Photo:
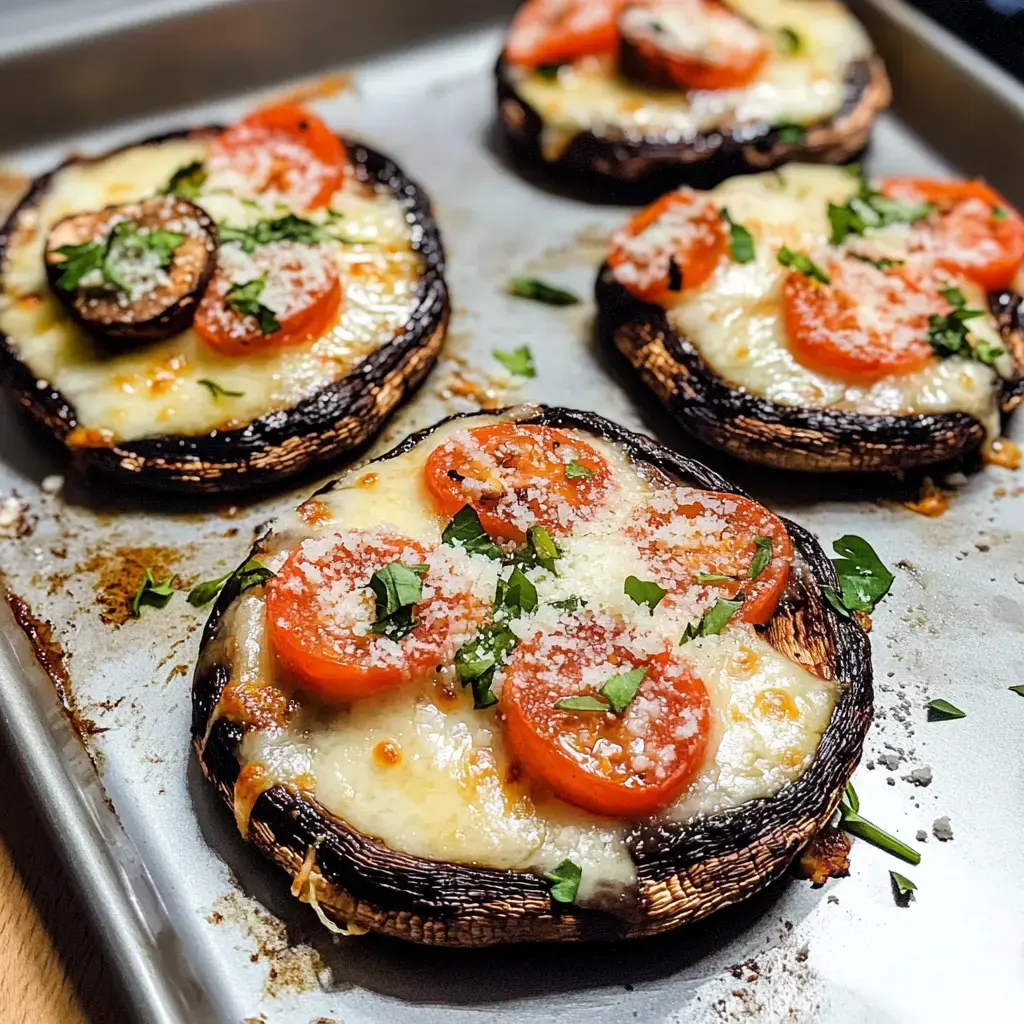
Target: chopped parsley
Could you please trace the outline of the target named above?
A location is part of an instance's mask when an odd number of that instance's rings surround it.
[[[427,570],[426,566],[408,566],[395,562],[375,571],[371,577],[369,585],[375,596],[375,619],[370,628],[370,632],[397,641],[408,635],[416,625],[412,609],[422,598],[422,577]]]
[[[544,875],[545,880],[551,883],[551,897],[555,902],[571,904],[575,901],[582,878],[582,868],[570,860],[565,858],[556,868]]]
[[[567,306],[579,304],[581,299],[573,293],[555,286],[550,285],[534,277],[518,276],[511,279],[508,286],[508,294],[555,306]]]
[[[865,819],[859,814],[860,803],[852,784],[848,782],[846,786],[845,799],[839,804],[840,816],[839,827],[845,831],[874,845],[897,857],[916,865],[921,859],[919,852]]]
[[[574,595],[567,598],[551,602],[550,606],[568,612],[574,612],[582,606],[586,606],[586,602],[577,596]]]
[[[934,314],[929,317],[928,338],[934,352],[940,357],[961,356],[992,367],[1005,350],[985,340],[972,336],[966,322],[984,316],[984,310],[967,309],[966,298],[958,287],[949,286],[942,291],[943,296],[953,309],[949,314],[942,315]]]
[[[895,871],[890,870],[890,876],[896,901],[899,905],[906,905],[912,899],[917,888],[915,884],[905,876]]]
[[[562,555],[560,550],[545,528],[541,526],[533,526],[527,529],[527,547],[516,555],[514,560],[517,565],[526,568],[536,565],[541,567],[557,575],[554,562]]]
[[[522,345],[511,351],[507,351],[499,349],[492,349],[492,356],[512,374],[524,378],[535,378],[536,372],[531,351],[528,345]]]
[[[776,133],[780,142],[788,144],[801,144],[804,140],[806,136],[806,130],[803,126],[793,123],[782,123],[776,126]]]
[[[131,604],[131,615],[136,618],[140,617],[142,606],[151,606],[162,609],[169,602],[174,592],[172,585],[173,576],[168,576],[164,580],[157,582],[147,567],[144,572],[144,578],[133,598]]]
[[[648,671],[648,667],[640,666],[623,673],[612,675],[597,692],[604,698],[604,702],[590,695],[573,696],[559,699],[554,706],[558,710],[623,714],[635,696]]]
[[[831,278],[825,271],[810,259],[806,254],[792,250],[787,246],[783,246],[778,252],[777,257],[779,264],[794,269],[808,277],[822,284],[827,285],[831,283]]]
[[[754,541],[756,550],[750,566],[747,572],[747,578],[753,580],[759,578],[770,563],[773,556],[773,543],[771,537],[756,537]]]
[[[720,634],[742,605],[745,598],[741,590],[734,599],[719,598],[713,607],[707,610],[697,624],[688,624],[680,640],[680,644],[684,644],[696,638]]]
[[[571,460],[566,467],[566,478],[570,480],[577,479],[587,479],[593,477],[593,471],[583,464],[576,460]]]
[[[214,399],[222,397],[243,397],[245,392],[226,389],[211,379],[205,378],[197,379],[197,384],[207,388]]]
[[[106,247],[100,243],[90,242],[77,245],[65,245],[58,248],[57,253],[65,257],[59,265],[60,275],[56,283],[61,290],[71,292],[78,288],[83,278],[95,271],[102,271]]]
[[[729,238],[730,252],[734,261],[741,264],[747,264],[755,259],[755,244],[753,236],[747,228],[732,219],[727,209],[723,207],[720,211],[721,216],[729,227]]]
[[[929,720],[947,720],[960,719],[966,717],[966,713],[949,702],[943,699],[933,699],[926,704]]]
[[[259,246],[285,241],[308,245],[328,241],[351,243],[361,241],[330,233],[322,226],[293,214],[288,214],[278,218],[261,220],[248,227],[238,227],[227,224],[219,224],[219,231],[221,244],[235,243],[245,252],[251,254]]]
[[[907,203],[887,197],[874,190],[860,174],[860,184],[858,192],[842,205],[828,203],[828,216],[831,227],[831,244],[840,245],[851,235],[864,235],[867,230],[900,223],[913,223],[930,215],[936,209],[931,203]]]
[[[265,273],[260,277],[247,282],[233,285],[225,294],[224,301],[228,307],[243,316],[252,316],[257,320],[260,332],[264,335],[269,335],[281,330],[281,325],[273,311],[259,301],[267,283],[267,274]]]
[[[466,505],[449,521],[442,533],[442,543],[452,547],[462,547],[469,555],[478,554],[494,559],[501,559],[502,552],[483,528],[478,514],[472,506]]]
[[[250,559],[237,569],[222,576],[199,584],[190,591],[187,597],[188,603],[196,607],[202,607],[209,603],[217,596],[228,581],[234,577],[238,579],[238,594],[242,593],[251,588],[265,583],[276,575],[259,561]]]
[[[825,596],[836,610],[848,617],[848,613],[854,611],[872,612],[877,603],[889,592],[895,577],[882,562],[869,543],[856,535],[845,535],[833,543],[833,550],[842,557],[832,560],[838,577],[840,588],[839,594],[830,588],[825,588]]]
[[[632,575],[626,578],[624,585],[624,592],[636,605],[647,605],[651,614],[664,597],[667,591],[653,581],[643,581]]]
[[[906,260],[887,258],[875,258],[856,252],[849,252],[848,255],[852,258],[872,266],[881,271],[900,267],[905,265]]]
[[[177,169],[172,175],[167,184],[160,192],[164,195],[173,195],[190,201],[195,199],[199,194],[208,177],[207,173],[201,161],[195,161]]]
[[[185,240],[185,235],[164,229],[140,230],[135,221],[125,220],[115,224],[105,242],[88,242],[77,245],[60,246],[56,251],[65,258],[58,268],[61,272],[56,285],[62,290],[71,292],[79,288],[85,278],[95,272],[99,273],[101,286],[114,288],[127,294],[130,290],[124,279],[125,265],[148,260],[151,255],[158,268],[165,269],[170,265],[174,252]]]

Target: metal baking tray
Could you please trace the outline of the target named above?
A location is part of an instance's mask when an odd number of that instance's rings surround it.
[[[0,64],[0,93],[10,97],[0,129],[4,171],[43,171],[70,148],[96,150],[168,127],[233,116],[289,79],[334,67],[346,70],[307,91],[326,118],[393,154],[433,195],[447,243],[455,314],[445,357],[416,399],[392,420],[375,450],[451,411],[526,398],[589,407],[717,465],[828,541],[850,531],[867,536],[899,575],[872,629],[879,707],[857,782],[865,815],[911,842],[923,830],[922,864],[912,870],[863,842],[855,843],[851,877],[818,890],[800,882],[783,883],[742,907],[665,938],[611,947],[439,952],[374,938],[335,940],[287,892],[281,877],[243,844],[195,765],[188,743],[190,671],[203,619],[179,594],[166,609],[123,622],[123,603],[145,568],[176,572],[182,585],[226,571],[246,553],[255,527],[311,490],[315,480],[240,508],[163,500],[65,480],[61,457],[27,430],[6,400],[0,407],[0,549],[5,587],[49,673],[0,601],[0,722],[96,919],[141,1019],[158,1024],[205,1022],[483,1024],[500,1019],[615,1024],[627,1021],[1018,1021],[1024,1000],[1024,837],[1019,749],[1024,702],[1006,688],[1020,681],[1024,609],[1024,479],[998,467],[945,481],[955,493],[944,517],[927,520],[865,484],[761,473],[721,459],[684,437],[593,343],[590,303],[559,312],[502,294],[510,273],[534,273],[587,295],[607,237],[626,211],[581,203],[516,177],[493,140],[490,70],[500,36],[478,20],[505,18],[513,1],[347,4],[316,0],[238,0],[207,5],[180,0],[174,21],[149,12],[111,35],[57,33],[19,48],[8,40]],[[880,122],[868,163],[872,172],[981,174],[1024,205],[1024,89],[898,0],[860,0],[853,5],[870,28],[896,82],[896,108]],[[519,391],[499,376],[490,349],[531,343],[540,373]],[[918,898],[906,910],[893,905],[888,869],[912,875]],[[943,696],[968,712],[961,722],[927,723],[924,704]],[[949,815],[954,839],[939,843],[931,824]],[[902,778],[927,765],[934,780],[924,789]]]

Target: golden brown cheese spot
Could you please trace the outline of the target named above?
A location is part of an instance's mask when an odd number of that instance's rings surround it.
[[[754,703],[754,709],[759,716],[780,721],[785,719],[796,720],[799,716],[799,711],[791,694],[781,689],[769,688],[759,692]]]
[[[110,447],[114,445],[114,434],[110,429],[78,426],[70,431],[66,439],[68,446],[74,448],[87,448]]]
[[[230,684],[223,690],[220,701],[220,709],[223,716],[229,720],[250,727],[262,730],[282,726],[286,723],[290,709],[289,699],[282,691],[273,686],[260,686],[253,683],[240,681]]]
[[[448,675],[436,677],[433,685],[434,693],[434,702],[439,709],[450,709],[458,705],[460,698],[459,688],[455,680]]]
[[[982,448],[982,457],[985,464],[997,465],[1010,470],[1018,470],[1022,464],[1022,453],[1020,447],[1008,439],[999,437],[989,442]]]
[[[308,500],[296,510],[300,518],[307,526],[314,527],[326,524],[332,519],[329,507],[324,502],[317,500]]]
[[[373,749],[373,762],[382,768],[393,767],[399,764],[402,759],[402,750],[400,745],[396,740],[388,739],[379,742]]]
[[[737,652],[730,659],[729,666],[731,672],[741,679],[748,679],[756,672],[760,664],[760,658],[757,653],[745,646],[741,646]]]
[[[933,518],[939,517],[947,511],[949,504],[949,500],[946,494],[939,489],[930,478],[925,478],[920,498],[915,501],[904,502],[905,507],[918,514]]]
[[[274,784],[271,775],[264,765],[254,762],[243,766],[236,780],[234,788],[234,811],[237,827],[243,836],[247,836],[252,809],[257,799]]]
[[[378,474],[370,472],[359,477],[356,482],[356,486],[365,489],[369,489],[375,486],[378,481]]]

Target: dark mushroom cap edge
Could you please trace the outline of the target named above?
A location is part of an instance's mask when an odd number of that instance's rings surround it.
[[[397,851],[340,821],[308,795],[279,784],[262,793],[252,807],[248,839],[294,878],[312,847],[317,847],[312,879],[321,908],[336,920],[425,944],[473,947],[520,941],[607,940],[653,935],[698,919],[748,897],[775,880],[830,817],[859,758],[873,710],[872,672],[868,637],[854,620],[840,617],[823,597],[822,588],[837,586],[833,566],[812,534],[786,519],[795,552],[794,570],[775,616],[761,631],[773,647],[822,676],[838,681],[836,709],[805,774],[769,798],[750,801],[728,811],[681,824],[639,823],[625,838],[639,877],[636,887],[583,907],[552,902],[548,884],[537,874],[426,860]],[[636,462],[648,464],[682,483],[708,490],[743,493],[707,467],[595,414],[534,405],[517,421],[583,430],[618,445]],[[193,741],[205,773],[231,808],[243,727],[222,717],[210,722],[231,672],[226,664],[201,661],[193,682]],[[211,643],[239,589],[232,579],[220,595],[205,628],[201,652]],[[429,437],[445,421],[411,436],[376,462],[400,456]],[[259,557],[259,540],[249,557]],[[471,420],[476,414],[449,418]]]
[[[693,342],[675,331],[662,307],[642,302],[617,282],[606,264],[599,271],[596,288],[598,334],[604,344],[613,345],[683,427],[705,443],[743,460],[776,468],[814,472],[837,471],[897,472],[956,459],[977,449],[985,439],[985,427],[979,420],[963,412],[898,416],[873,415],[781,405],[729,384],[708,365]],[[1019,295],[1006,292],[990,296],[990,306],[1018,373],[1004,383],[999,398],[1003,417],[1008,416],[1024,398],[1024,303]]]
[[[129,477],[139,485],[182,492],[229,492],[257,487],[329,461],[365,443],[376,434],[394,408],[418,386],[435,363],[443,342],[450,310],[444,275],[445,255],[428,196],[392,160],[354,140],[342,137],[360,181],[385,186],[405,207],[407,220],[413,229],[413,245],[424,261],[416,304],[403,332],[356,364],[349,373],[290,408],[274,410],[238,428],[197,435],[158,436],[101,447],[76,447],[71,449],[80,468]],[[37,377],[18,356],[10,340],[0,332],[0,376],[26,410],[63,444],[77,424],[75,408],[56,388],[37,386]],[[154,136],[95,157],[73,157],[52,172],[37,178],[0,230],[0,291],[7,246],[22,217],[42,200],[54,176],[69,165],[100,162],[124,150],[184,138],[207,138],[222,130],[218,125]]]

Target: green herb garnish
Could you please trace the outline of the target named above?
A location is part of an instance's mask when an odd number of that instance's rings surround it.
[[[949,702],[943,699],[935,699],[930,701],[926,704],[929,720],[947,720],[958,719],[966,717],[966,713],[953,705]]]
[[[565,611],[570,612],[574,612],[587,603],[577,596],[574,595],[567,598],[551,602],[550,606]]]
[[[161,190],[161,194],[168,195],[174,195],[190,201],[196,198],[207,180],[208,176],[201,161],[196,161],[181,167],[174,172],[165,187]]]
[[[236,244],[246,253],[253,253],[258,246],[287,241],[308,245],[329,241],[348,243],[353,243],[361,241],[334,234],[328,231],[322,226],[293,214],[288,214],[278,218],[261,220],[249,227],[238,227],[226,224],[218,225],[221,244]]]
[[[680,640],[680,644],[684,644],[696,638],[720,634],[736,612],[743,605],[744,595],[740,591],[733,600],[721,598],[717,600],[714,606],[705,612],[697,624],[690,623],[686,628]]]
[[[265,273],[260,277],[247,282],[233,285],[227,292],[224,300],[227,306],[243,316],[252,316],[257,320],[260,332],[264,335],[269,335],[281,330],[281,325],[273,311],[259,301],[267,283],[267,274]]]
[[[144,572],[144,578],[131,602],[131,615],[136,618],[140,617],[142,605],[162,608],[168,603],[174,592],[172,585],[173,576],[168,576],[164,580],[157,582],[147,567]]]
[[[1024,684],[1018,684],[1007,688],[1012,692],[1020,696],[1024,696]]]
[[[793,55],[799,52],[802,46],[802,41],[800,35],[793,29],[789,27],[783,26],[776,29],[776,34],[778,43],[777,47],[780,53],[787,56]]]
[[[66,258],[59,264],[60,275],[56,283],[61,290],[70,292],[77,289],[83,278],[95,271],[102,271],[106,249],[105,245],[93,242],[76,245],[63,245],[55,251]]]
[[[75,291],[85,277],[96,270],[101,274],[101,286],[111,286],[125,293],[131,292],[123,276],[125,265],[143,260],[152,253],[159,268],[166,269],[170,264],[174,252],[185,240],[185,235],[163,229],[140,231],[134,221],[120,221],[114,226],[105,242],[89,242],[78,245],[61,246],[55,251],[66,258],[59,266],[60,273],[56,286],[65,291]]]
[[[593,471],[583,464],[576,460],[571,460],[566,466],[566,478],[570,480],[577,479],[587,479],[593,477]]]
[[[398,641],[409,634],[416,624],[412,609],[422,598],[422,576],[427,571],[425,566],[408,566],[395,562],[375,571],[371,577],[369,585],[375,596],[375,619],[370,628],[370,632]]]
[[[848,782],[846,788],[846,799],[839,804],[840,816],[839,827],[848,832],[898,857],[916,865],[921,861],[920,853],[859,815],[860,803],[852,784]]]
[[[773,556],[773,540],[768,537],[756,537],[754,541],[756,550],[750,566],[747,572],[747,578],[754,580],[760,577],[771,561]]]
[[[875,258],[856,252],[849,252],[848,255],[852,258],[872,266],[881,271],[904,266],[906,261],[901,259],[881,258]]]
[[[868,542],[856,535],[846,535],[833,542],[834,551],[842,557],[832,560],[839,579],[840,591],[837,597],[846,611],[862,611],[870,613],[881,599],[888,593],[894,581],[894,576],[882,562]],[[826,597],[831,592],[826,588]],[[828,598],[835,608],[835,602]]]
[[[806,254],[792,250],[787,246],[782,246],[777,255],[778,262],[784,266],[794,269],[808,277],[822,284],[827,285],[831,283],[831,278],[826,272],[809,258]]]
[[[993,221],[997,222],[997,223],[1006,221],[1009,217],[1008,211],[1003,207],[994,204],[991,209]]]
[[[249,560],[240,567],[218,578],[200,583],[189,592],[186,601],[196,607],[202,607],[211,602],[232,577],[237,577],[239,583],[238,592],[242,593],[251,588],[265,583],[275,575],[272,571],[257,560]]]
[[[732,219],[727,209],[723,207],[720,211],[721,216],[729,227],[729,237],[730,251],[734,261],[741,264],[749,263],[755,259],[755,244],[753,236],[747,228]]]
[[[912,899],[917,888],[915,884],[905,876],[897,872],[891,870],[889,872],[894,892],[894,896],[898,904],[906,905]]]
[[[953,309],[946,315],[933,314],[929,318],[928,339],[935,353],[941,357],[960,356],[991,366],[1004,354],[1004,349],[989,342],[972,336],[967,325],[967,321],[984,316],[984,310],[967,309],[965,296],[959,288],[951,286],[942,290],[943,296]]]
[[[776,126],[776,131],[779,141],[788,144],[801,144],[804,140],[806,136],[806,130],[803,126],[793,123],[783,123]]]
[[[527,549],[517,555],[516,561],[522,566],[538,565],[557,575],[554,562],[561,556],[561,552],[545,528],[541,526],[533,526],[527,529]]]
[[[512,374],[525,378],[535,378],[536,372],[531,351],[528,345],[522,345],[511,351],[507,351],[499,349],[492,349],[492,356]]]
[[[565,859],[555,868],[543,877],[552,884],[551,891],[551,897],[555,902],[571,904],[575,901],[581,881],[582,875],[582,869],[569,859]]]
[[[214,399],[222,397],[243,397],[245,392],[239,391],[228,390],[211,379],[203,378],[198,379],[196,383],[208,389]]]
[[[648,671],[647,667],[641,666],[625,672],[614,675],[605,682],[598,692],[606,700],[602,701],[590,695],[584,695],[562,698],[555,702],[554,707],[560,710],[583,712],[594,712],[622,714],[633,700]]]
[[[862,176],[858,192],[842,205],[828,203],[828,216],[832,230],[830,242],[834,245],[842,244],[851,234],[862,235],[868,230],[899,223],[913,223],[930,215],[936,207],[929,203],[906,203],[892,199],[875,191]]]
[[[470,555],[479,554],[494,559],[501,559],[502,552],[483,528],[478,514],[472,506],[466,505],[449,521],[442,533],[442,542],[448,546],[461,547]]]
[[[557,306],[566,306],[580,304],[580,299],[574,293],[548,284],[534,277],[520,276],[511,278],[508,287],[509,294],[547,304]]]
[[[624,592],[636,605],[647,605],[651,614],[668,592],[654,581],[643,581],[632,575],[626,578],[624,585]]]

